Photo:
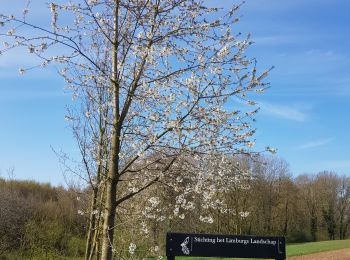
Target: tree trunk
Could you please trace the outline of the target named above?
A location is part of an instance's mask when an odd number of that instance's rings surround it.
[[[86,243],[85,260],[89,260],[91,253],[93,241],[93,237],[94,231],[96,228],[96,217],[95,213],[97,202],[97,196],[98,190],[94,188],[93,190],[93,194],[92,199],[90,217],[89,226],[87,238]]]
[[[114,231],[116,208],[117,182],[117,178],[116,174],[113,174],[112,169],[109,171],[108,178],[106,194],[106,201],[104,213],[103,233],[102,236],[102,253],[101,260],[111,260],[113,251],[112,251]]]
[[[115,219],[117,203],[117,187],[119,175],[118,176],[119,154],[119,144],[120,146],[119,135],[120,137],[119,131],[114,131],[112,139],[112,147],[110,167],[108,173],[106,187],[105,207],[103,216],[102,241],[102,253],[101,260],[108,260],[112,259],[112,250],[114,234]],[[115,121],[118,121],[117,117]]]
[[[119,163],[120,141],[121,126],[119,110],[119,96],[118,73],[118,67],[117,63],[118,57],[118,22],[119,2],[118,0],[114,0],[114,35],[112,53],[112,82],[114,90],[114,109],[113,113],[114,115],[112,137],[112,142],[110,158],[110,165],[107,178],[106,185],[105,207],[104,208],[103,220],[101,250],[102,251],[101,258],[103,260],[111,260],[113,255],[113,248],[114,231],[117,202],[117,186],[119,178]]]
[[[286,236],[287,236],[288,230],[288,217],[289,219],[288,209],[289,203],[288,196],[287,194],[287,199],[285,209],[285,218],[284,222],[283,235]]]
[[[98,216],[96,217],[95,228],[93,235],[91,248],[88,260],[92,260],[96,253],[96,260],[100,259],[99,249],[98,251],[98,249],[101,230],[101,224],[102,216],[101,212],[102,211],[98,212]],[[99,208],[101,208],[103,197],[105,191],[105,187],[104,186],[100,193],[100,201]]]

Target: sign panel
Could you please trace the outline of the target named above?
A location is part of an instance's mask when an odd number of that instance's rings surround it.
[[[229,235],[197,234],[175,233],[167,233],[166,252],[168,259],[174,259],[175,256],[191,256],[214,257],[227,257],[250,258],[255,258],[276,259],[281,260],[286,258],[285,243],[284,237],[241,236]]]

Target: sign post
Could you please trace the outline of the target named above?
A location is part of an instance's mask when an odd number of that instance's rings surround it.
[[[168,260],[175,260],[175,256],[187,256],[210,257],[226,257],[249,258],[257,258],[283,260],[286,258],[285,241],[284,237],[251,236],[220,235],[206,234],[173,233],[167,233],[166,244],[166,254]]]

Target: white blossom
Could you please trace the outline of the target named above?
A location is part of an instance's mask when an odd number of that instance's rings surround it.
[[[15,33],[15,29],[9,29],[11,30],[7,31],[7,35],[10,36],[11,36]]]
[[[214,220],[213,219],[211,216],[204,216],[206,217],[200,216],[200,221],[206,223],[212,224]]]
[[[179,213],[179,209],[180,208],[176,207],[175,208],[173,211],[173,212],[176,217]]]
[[[58,18],[57,5],[54,3],[50,3],[51,16],[52,16],[51,24],[55,32],[57,29],[57,16]]]
[[[241,211],[243,212],[239,212],[239,215],[242,217],[240,218],[245,218],[249,216],[250,212],[244,211],[246,212]]]
[[[89,0],[88,3],[90,5],[94,5],[98,4],[98,0]]]
[[[273,147],[268,146],[264,149],[267,151],[273,154],[275,154],[276,153],[278,149],[277,148],[273,148]]]
[[[29,10],[30,9],[26,8],[25,9],[24,8],[22,12],[23,14],[24,15],[28,14]]]
[[[20,74],[23,75],[25,74],[26,70],[22,68],[20,68],[19,71]]]
[[[141,226],[141,230],[144,234],[148,234],[149,232],[148,228],[145,222],[142,222]]]
[[[50,62],[46,60],[41,63],[41,67],[45,68],[45,66],[46,68],[49,63]]]
[[[150,204],[151,202],[152,207],[157,207],[160,202],[160,201],[158,197],[152,197],[150,198],[149,199]]]
[[[28,48],[28,52],[30,53],[34,53],[35,51],[35,47],[33,45],[29,45]]]
[[[134,254],[137,247],[135,243],[131,242],[129,246],[129,252],[130,254]]]

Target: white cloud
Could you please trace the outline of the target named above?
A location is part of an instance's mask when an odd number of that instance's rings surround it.
[[[328,138],[324,139],[318,140],[307,142],[295,148],[298,150],[302,150],[314,148],[326,145],[330,143],[335,139],[333,138]]]
[[[303,122],[307,120],[308,116],[306,113],[299,108],[289,106],[281,105],[277,105],[269,103],[259,102],[259,104],[261,108],[261,113],[269,115],[276,117],[294,121]]]
[[[30,93],[29,92],[17,93],[8,93],[1,95],[0,100],[1,101],[11,101],[11,102],[27,100],[34,99],[40,99],[59,98],[64,98],[69,97],[68,95],[62,92],[55,90],[49,91],[51,90],[46,90],[48,91],[38,91]]]
[[[309,49],[311,50],[306,51],[306,54],[310,57],[325,59],[336,60],[342,61],[346,61],[346,59],[345,55],[336,53],[335,51],[331,50]]]
[[[251,10],[257,12],[263,12],[261,11],[270,12],[274,12],[278,11],[280,12],[285,11],[298,10],[306,8],[310,8],[314,6],[326,6],[330,5],[330,4],[329,0],[307,0],[309,1],[301,0],[286,1],[274,0],[255,0],[253,1],[247,1],[247,3],[246,3],[248,11]]]
[[[297,41],[300,41],[300,36],[298,40],[298,35],[271,35],[267,36],[254,36],[252,37],[252,41],[256,43],[257,46],[266,45],[270,46],[275,45],[281,45],[293,43]]]

